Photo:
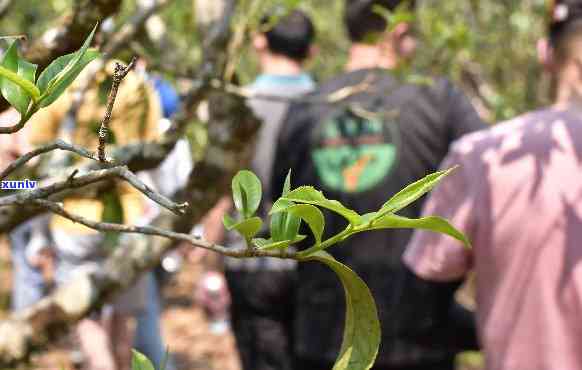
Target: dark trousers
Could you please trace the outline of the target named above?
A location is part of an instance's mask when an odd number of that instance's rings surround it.
[[[394,367],[390,366],[375,366],[370,370],[454,370],[454,359],[448,360],[436,363],[418,365]],[[309,360],[297,359],[296,362],[296,366],[294,370],[331,370],[333,367],[333,363],[322,362]]]
[[[226,270],[226,276],[232,298],[231,315],[232,326],[240,356],[243,370],[293,370],[293,341],[292,330],[294,306],[295,273],[288,271],[261,271],[251,272]]]

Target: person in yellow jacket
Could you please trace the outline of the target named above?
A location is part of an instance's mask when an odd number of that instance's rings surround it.
[[[73,86],[54,103],[36,113],[27,124],[30,133],[29,140],[33,146],[38,146],[59,138],[69,141],[90,151],[96,151],[98,144],[98,131],[106,109],[107,99],[111,86],[114,63],[108,63],[104,71],[95,70],[101,63],[94,60],[76,81],[76,86],[83,85],[84,78],[94,78],[83,95],[79,107],[73,116],[71,108],[78,97],[80,88]],[[128,320],[143,310],[146,303],[145,281],[143,277],[138,283],[97,314],[80,322],[77,331],[89,370],[124,370],[129,368],[133,335]],[[158,137],[158,125],[162,115],[158,95],[140,74],[131,71],[121,83],[110,121],[109,146],[152,140]],[[57,284],[67,282],[80,272],[98,268],[113,248],[123,243],[135,242],[135,238],[100,233],[58,216],[53,216],[50,224],[57,259],[55,277]],[[142,194],[124,182],[117,181],[113,190],[91,197],[76,196],[64,199],[64,206],[67,211],[97,221],[114,222],[130,224],[138,223],[145,211],[146,202]],[[53,152],[52,161],[68,161],[81,164],[88,160],[60,152]],[[49,163],[51,171],[54,166]]]

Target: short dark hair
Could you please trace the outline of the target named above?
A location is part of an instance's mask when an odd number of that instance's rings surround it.
[[[361,42],[366,40],[370,34],[377,33],[384,33],[388,25],[386,19],[381,15],[374,11],[374,6],[379,6],[393,12],[400,4],[405,4],[413,11],[416,1],[414,0],[347,0],[345,7],[344,20],[350,40],[353,42]]]
[[[555,0],[550,5],[548,14],[549,22],[548,33],[549,31],[549,39],[558,59],[563,59],[570,54],[570,42],[573,37],[578,37],[582,30],[582,0]]]
[[[308,57],[311,45],[315,36],[315,28],[310,18],[303,12],[299,10],[295,10],[290,13],[277,20],[276,24],[269,26],[268,30],[264,32],[268,45],[269,50],[273,53],[282,55],[297,61],[302,61]],[[272,16],[266,16],[263,20],[263,25],[268,25]]]
[[[549,33],[550,41],[553,43],[557,42],[564,33],[570,28],[569,25],[575,21],[582,18],[582,0],[554,0],[549,7],[549,11],[548,15],[549,21]]]

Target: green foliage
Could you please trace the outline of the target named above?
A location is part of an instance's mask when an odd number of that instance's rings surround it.
[[[234,178],[232,182],[232,188],[234,203],[237,210],[246,218],[250,217],[258,210],[262,195],[262,188],[261,183],[256,175],[249,171],[240,171]]]
[[[278,213],[281,212],[285,212],[300,219],[305,221],[310,228],[315,238],[316,245],[320,245],[325,223],[323,213],[316,207],[312,205],[308,204],[295,204],[297,205],[292,205],[286,208],[279,208],[275,211]]]
[[[272,239],[269,241],[276,244],[273,246],[263,246],[267,249],[285,247],[297,241],[301,219],[296,215],[282,210],[294,206],[293,202],[280,199],[277,203],[281,208],[280,213],[274,206],[270,213],[272,214],[270,228]],[[290,170],[283,185],[282,196],[286,196],[290,192],[291,186],[291,172]]]
[[[288,201],[307,204],[311,204],[320,207],[325,208],[339,214],[348,220],[351,225],[357,225],[361,223],[361,216],[354,211],[347,208],[339,202],[335,200],[328,200],[323,194],[323,193],[310,186],[303,186],[291,191],[281,199]],[[277,204],[275,204],[273,208],[275,208]]]
[[[414,16],[413,29],[418,36],[419,46],[411,68],[405,71],[408,75],[407,81],[424,83],[430,80],[419,76],[444,76],[451,79],[471,96],[486,119],[492,122],[504,120],[549,102],[549,82],[537,60],[536,41],[545,35],[545,0],[489,2],[481,2],[474,0],[461,0],[439,1],[418,1],[418,10]],[[317,29],[318,54],[306,65],[316,78],[323,81],[343,71],[349,46],[342,20],[345,0],[315,1],[304,0],[297,6],[312,16]],[[254,51],[250,46],[244,48],[237,70],[243,83],[250,83],[259,71]],[[386,15],[400,21],[411,16],[405,12]]]
[[[304,235],[297,235],[296,237],[291,239],[279,241],[273,241],[273,239],[269,239],[259,238],[252,240],[253,244],[260,250],[269,251],[267,250],[285,249],[291,245],[298,243],[305,239],[307,237]]]
[[[38,89],[34,86],[35,76],[37,65],[29,63],[19,58],[18,52],[15,40],[4,55],[0,64],[5,69],[4,72],[0,71],[0,75],[4,77],[0,81],[0,87],[2,94],[11,105],[15,107],[20,114],[24,115],[33,96],[37,99],[40,95]]]
[[[251,239],[260,229],[262,222],[258,217],[250,217],[258,207],[261,196],[259,179],[249,171],[240,171],[233,180],[233,195],[237,209],[244,220],[238,223],[229,216],[225,217],[224,222],[227,229],[237,231],[245,237],[249,248],[255,247],[259,250],[285,250],[291,245],[299,242],[306,237],[298,234],[301,222],[305,222],[311,231],[314,241],[311,247],[297,253],[296,259],[300,261],[319,261],[330,267],[339,277],[344,287],[346,295],[347,309],[343,343],[334,370],[367,370],[373,366],[378,351],[381,335],[376,309],[371,293],[363,281],[350,269],[337,261],[324,250],[356,234],[376,230],[401,228],[422,229],[446,234],[462,242],[465,246],[470,247],[470,243],[465,236],[447,221],[435,216],[413,219],[394,214],[423,196],[454,170],[455,168],[437,172],[409,185],[389,199],[378,211],[362,215],[346,207],[337,201],[327,199],[322,192],[308,185],[291,190],[291,173],[286,178],[281,197],[274,203],[270,212],[271,220],[271,239],[257,238]],[[345,230],[323,241],[325,222],[323,213],[320,208],[336,213],[344,217],[349,223]],[[249,207],[250,199],[253,206]]]
[[[224,215],[223,222],[226,228],[230,231],[235,230],[244,237],[248,245],[251,245],[252,238],[259,232],[262,226],[263,222],[261,218],[253,216],[260,204],[262,196],[262,191],[261,182],[255,174],[249,171],[239,171],[232,181],[232,190],[235,207],[242,219],[238,222],[228,215]]]
[[[506,119],[549,102],[549,81],[543,74],[536,55],[536,41],[545,35],[545,0],[514,0],[500,1],[454,0],[444,1],[429,0],[419,2],[414,23],[414,31],[418,34],[420,43],[411,73],[417,76],[447,76],[472,96],[490,122]],[[132,45],[148,59],[148,65],[173,80],[195,67],[201,59],[200,38],[195,29],[192,0],[174,0],[160,12],[160,19],[166,26],[163,43],[151,42],[143,31]],[[291,8],[296,6],[310,14],[316,26],[318,53],[306,66],[320,81],[324,81],[343,71],[349,46],[342,19],[345,0],[316,1],[312,0],[260,0],[266,9],[277,4]],[[70,9],[73,0],[29,0],[15,2],[13,11],[0,22],[0,35],[18,34],[24,30],[35,40],[47,29],[53,26],[56,17]],[[241,84],[250,83],[259,71],[256,54],[249,42],[252,31],[257,29],[249,25],[236,69]],[[114,19],[118,29],[136,14],[137,0],[124,0],[122,10]],[[234,23],[245,22],[252,0],[239,1],[240,16]],[[254,20],[262,15],[259,10]]]
[[[297,237],[299,230],[301,220],[298,216],[284,210],[294,206],[293,202],[282,199],[280,199],[274,206],[271,212],[273,215],[271,219],[271,234],[273,242],[288,241],[294,240]]]
[[[235,230],[247,239],[251,239],[258,233],[261,228],[262,224],[262,219],[258,217],[254,217],[246,219],[238,223],[226,214],[223,221],[226,228],[230,231]]]
[[[132,350],[131,369],[134,370],[155,370],[155,368],[151,362],[146,356],[135,350]]]
[[[94,50],[88,51],[89,47],[97,28],[96,25],[81,47],[77,52],[57,58],[47,67],[39,77],[38,83],[38,87],[43,95],[40,99],[39,103],[41,107],[45,107],[53,103],[74,80],[80,73],[86,65],[99,56],[98,52]]]
[[[389,199],[382,207],[380,211],[380,215],[391,213],[394,213],[404,208],[424,195],[434,188],[441,180],[452,172],[456,168],[450,168],[452,169],[437,172],[429,175],[422,179],[414,183],[409,185]]]
[[[549,82],[537,60],[536,42],[546,34],[545,18],[547,2],[543,0],[488,2],[473,0],[455,0],[451,1],[422,1],[417,16],[417,22],[421,43],[415,63],[417,69],[435,75],[449,76],[481,103],[488,113],[487,117],[493,122],[510,118],[549,102]]]
[[[98,52],[94,50],[88,50],[97,27],[95,27],[82,46],[77,52],[57,58],[40,74],[39,79],[35,82],[37,65],[28,62],[20,57],[17,48],[17,41],[13,41],[9,48],[4,54],[0,63],[0,91],[2,95],[21,115],[21,121],[25,122],[39,109],[53,103],[75,79],[87,64],[99,56]]]
[[[394,11],[390,11],[382,6],[376,5],[373,7],[373,11],[378,14],[382,16],[386,21],[388,25],[388,31],[393,30],[398,24],[403,23],[413,23],[415,19],[415,15],[409,9],[409,5],[407,2],[403,2],[398,5]]]
[[[436,232],[448,235],[460,241],[468,248],[470,248],[470,243],[468,239],[445,219],[435,216],[426,217],[417,219],[412,219],[393,214],[387,214],[382,217],[374,220],[366,230],[395,229],[409,228],[410,229],[422,229]],[[362,231],[355,231],[349,235],[351,235]]]
[[[367,370],[371,368],[377,355],[381,339],[381,332],[379,319],[373,296],[364,281],[354,272],[349,268],[336,260],[328,253],[321,251],[308,257],[303,261],[316,261],[326,264],[337,274],[344,288],[346,299],[346,315],[343,340],[339,355],[332,370]]]

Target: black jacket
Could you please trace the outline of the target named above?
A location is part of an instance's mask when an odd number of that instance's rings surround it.
[[[437,170],[452,141],[467,133],[480,129],[484,126],[466,97],[445,79],[435,79],[431,85],[406,84],[400,82],[384,69],[352,71],[326,83],[303,101],[291,106],[279,137],[271,187],[275,192],[273,198],[277,198],[288,170],[292,168],[292,186],[311,185],[322,190],[329,199],[336,199],[361,214],[376,210],[395,193],[407,185]],[[395,320],[400,309],[397,294],[401,288],[405,274],[401,256],[411,235],[411,230],[372,231],[360,234],[329,250],[339,260],[354,269],[369,286],[376,300],[382,327],[382,342],[377,363],[381,365],[419,364],[448,359],[455,348],[438,348],[418,342],[412,343],[401,334],[405,329],[396,327]],[[343,290],[336,276],[325,266],[315,263],[300,263],[295,330],[297,356],[315,360],[333,361],[337,355],[341,344],[345,307]],[[326,233],[328,237],[344,229],[346,221],[334,214],[326,214]],[[419,201],[399,213],[404,216],[418,218],[423,201]],[[369,85],[365,92],[360,92],[360,87]],[[347,99],[337,100],[341,95],[349,95]]]

